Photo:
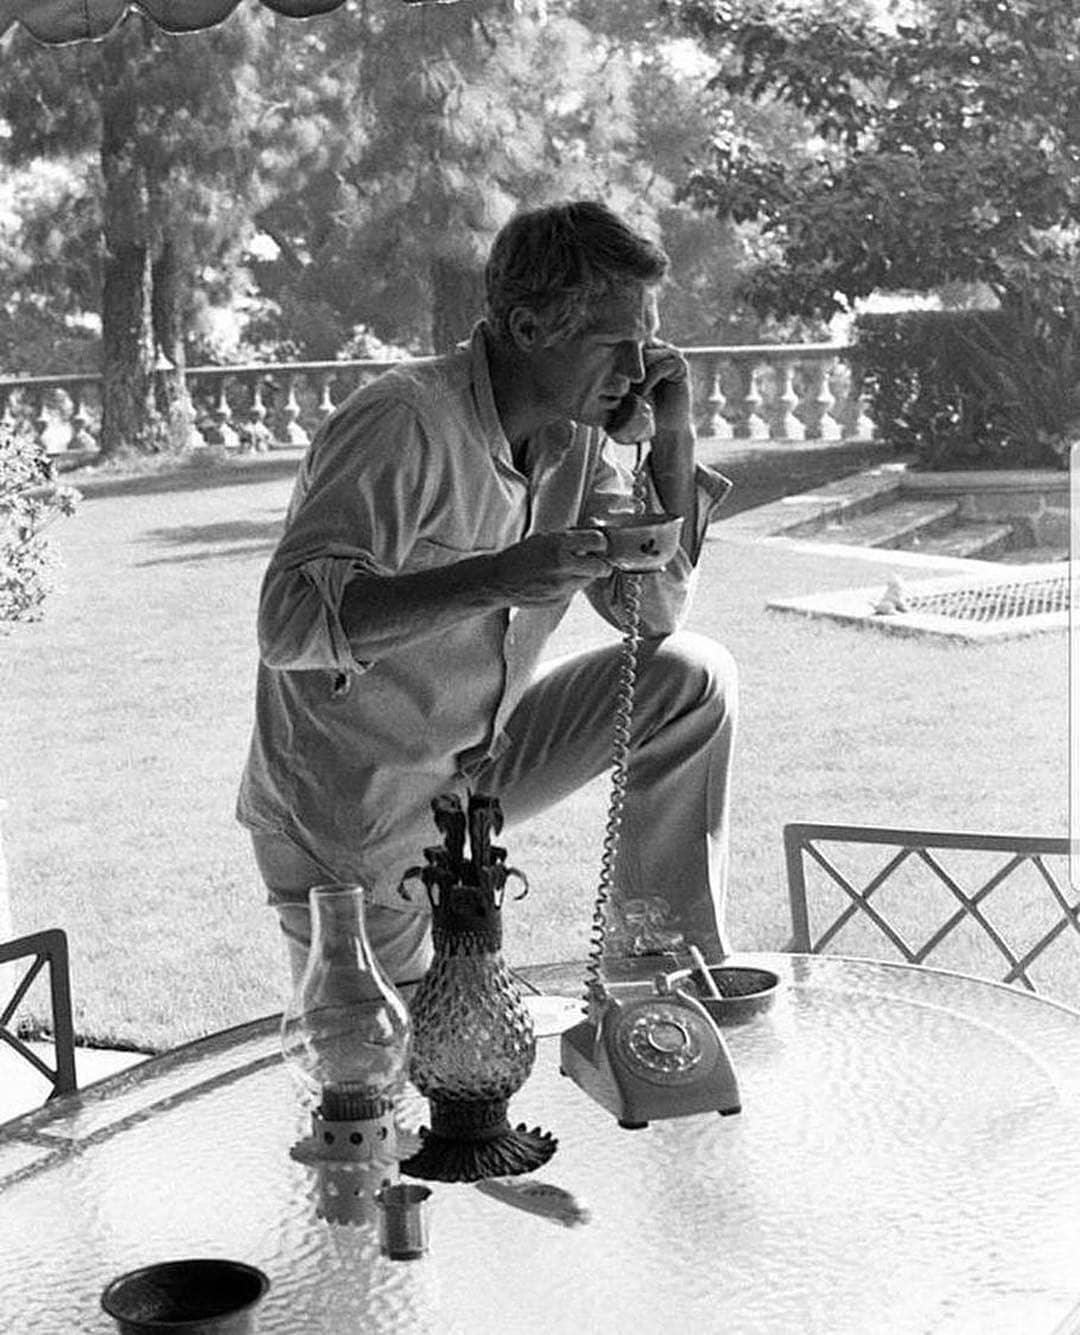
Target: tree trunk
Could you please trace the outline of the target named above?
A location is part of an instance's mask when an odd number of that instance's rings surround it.
[[[432,338],[434,350],[439,353],[448,351],[468,338],[474,325],[484,312],[484,283],[482,270],[452,258],[440,257],[433,260],[431,273],[433,294],[432,325]]]
[[[186,325],[185,280],[186,272],[182,244],[173,236],[166,234],[151,268],[153,332],[159,354],[157,378],[157,406],[164,416],[169,449],[182,450],[201,442],[196,432],[194,407],[187,387],[184,336]]]
[[[104,183],[103,231],[104,251],[102,305],[102,416],[100,438],[102,452],[108,457],[131,452],[149,453],[161,448],[163,432],[154,397],[154,349],[151,307],[151,256],[149,240],[149,193],[145,166],[138,160],[135,66],[142,35],[139,26],[129,20],[103,44],[104,85],[102,97],[101,163]]]

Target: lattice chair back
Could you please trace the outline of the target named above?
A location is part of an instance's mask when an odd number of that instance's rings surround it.
[[[15,964],[13,990],[0,1013],[0,1040],[38,1071],[52,1085],[47,1098],[72,1092],[77,1088],[67,935],[60,929],[49,929],[0,943],[0,965]],[[16,1019],[19,1009],[41,971],[48,967],[49,995],[52,1016],[55,1062],[52,1067],[18,1035]],[[5,970],[3,976],[6,980],[10,971]]]
[[[783,830],[793,936],[790,949],[803,953],[831,953],[923,964],[1000,980],[1080,1007],[1080,895],[1070,880],[1069,839],[792,822]]]

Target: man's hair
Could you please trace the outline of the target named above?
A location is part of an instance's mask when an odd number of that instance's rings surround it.
[[[603,204],[591,201],[566,201],[522,212],[513,217],[496,236],[485,270],[488,325],[500,340],[510,339],[510,316],[515,308],[526,307],[538,317],[543,331],[543,344],[548,347],[575,335],[584,325],[595,302],[633,284],[655,285],[665,277],[670,262],[661,247],[633,230]]]

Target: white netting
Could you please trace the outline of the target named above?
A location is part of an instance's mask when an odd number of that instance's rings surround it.
[[[1079,606],[1076,593],[1071,589],[1068,571],[1064,568],[1061,574],[1027,579],[1021,577],[991,584],[982,583],[926,594],[911,593],[906,610],[933,614],[971,621],[986,622],[1008,620],[1042,614],[1068,612],[1072,606]]]

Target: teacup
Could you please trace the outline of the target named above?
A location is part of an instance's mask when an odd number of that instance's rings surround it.
[[[597,521],[591,526],[603,533],[606,543],[604,558],[612,567],[625,572],[644,572],[658,570],[667,565],[677,551],[683,522],[683,517],[656,512],[647,514],[618,514]]]

